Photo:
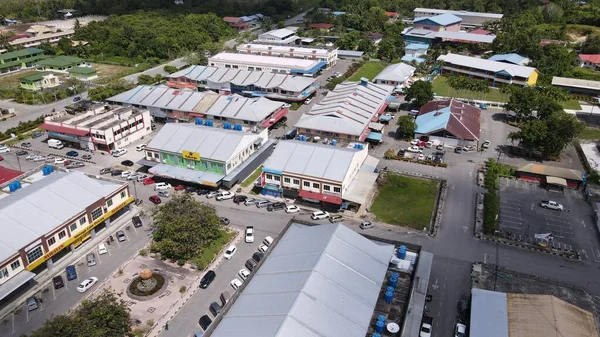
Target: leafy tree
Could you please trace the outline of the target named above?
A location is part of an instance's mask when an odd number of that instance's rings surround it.
[[[149,75],[143,74],[138,76],[137,81],[139,85],[150,85],[155,83],[156,82],[154,77],[153,77]]]
[[[537,95],[535,89],[529,87],[525,87],[521,88],[513,87],[510,97],[506,105],[506,110],[512,111],[516,114],[519,119],[530,117],[537,106]]]
[[[179,69],[177,67],[169,65],[165,65],[163,68],[163,70],[169,74],[172,74],[178,71]]]
[[[358,31],[353,31],[346,34],[336,41],[336,45],[341,49],[346,50],[354,50],[356,49],[359,42],[362,38],[361,33]]]
[[[376,50],[376,46],[374,44],[371,40],[366,38],[363,38],[358,42],[357,49],[366,53],[366,54],[370,54],[374,52]]]
[[[543,74],[548,77],[555,76],[565,76],[568,71],[575,65],[575,59],[576,53],[559,44],[550,44],[543,47],[540,57],[534,62],[534,66]]]
[[[284,21],[279,21],[277,24],[277,26],[279,29],[284,28],[285,28],[285,24]]]
[[[153,248],[160,252],[162,256],[176,260],[190,260],[199,254],[202,248],[219,236],[219,231],[221,227],[221,221],[213,207],[207,204],[198,202],[188,194],[173,196],[168,202],[153,210],[152,215],[154,222],[157,226],[154,236]]]
[[[135,85],[130,83],[123,80],[118,80],[116,81],[110,82],[103,86],[96,87],[89,90],[88,97],[92,100],[101,102],[104,101],[108,98],[128,90],[134,87]]]
[[[405,89],[405,100],[408,102],[413,102],[416,107],[420,107],[434,98],[433,92],[433,88],[431,82],[419,80],[413,83],[409,88]]]
[[[397,124],[398,126],[397,131],[397,135],[402,139],[412,139],[414,136],[414,132],[417,126],[414,117],[406,115],[398,117]]]
[[[378,57],[381,59],[385,59],[389,61],[401,58],[404,54],[403,42],[398,43],[398,38],[384,37],[380,42],[378,46]]]
[[[71,55],[73,49],[72,42],[70,39],[62,37],[58,42],[56,48],[56,53],[59,55]]]
[[[581,52],[585,54],[600,54],[600,34],[592,34],[587,36],[587,37],[581,46]]]

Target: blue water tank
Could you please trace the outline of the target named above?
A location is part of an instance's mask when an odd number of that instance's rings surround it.
[[[207,120],[205,124],[206,126],[211,127],[213,126],[213,121],[211,120]]]
[[[392,287],[394,288],[396,287],[398,282],[398,278],[396,277],[390,277],[388,280],[388,287]]]
[[[16,185],[13,183],[15,182],[11,183],[8,185],[10,193],[11,192],[15,192],[16,190]]]
[[[334,146],[338,145],[337,144],[337,142],[335,139],[331,141],[331,145]]]
[[[383,333],[384,327],[385,327],[385,323],[381,321],[377,321],[375,325],[375,331],[379,333]]]
[[[388,303],[388,304],[392,302],[392,297],[393,299],[394,292],[386,291],[385,296],[385,302]]]
[[[386,319],[386,316],[382,314],[380,314],[379,316],[378,314],[377,321],[384,321],[385,323]]]
[[[21,182],[19,181],[15,181],[14,183],[16,187],[16,189],[20,189],[22,186]]]
[[[375,333],[371,336],[374,337],[380,337],[382,336],[378,333]]]
[[[398,250],[397,252],[397,256],[401,259],[405,259],[406,255],[406,247],[405,245],[401,245]]]
[[[234,130],[238,131],[242,131],[242,126],[240,124],[236,124],[235,126],[234,124]]]

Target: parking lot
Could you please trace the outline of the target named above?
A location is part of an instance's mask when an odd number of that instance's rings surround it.
[[[535,243],[535,234],[552,234],[553,239],[548,242],[550,247],[560,250],[571,250],[579,252],[584,260],[600,262],[600,246],[598,238],[598,233],[593,222],[593,211],[591,207],[583,198],[582,192],[578,190],[565,189],[564,193],[546,190],[533,183],[501,178],[500,199],[499,229],[503,234],[520,241]],[[541,200],[550,200],[558,202],[564,207],[564,211],[541,208],[540,204]]]

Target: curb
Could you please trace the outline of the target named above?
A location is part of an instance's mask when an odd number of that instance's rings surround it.
[[[550,250],[546,250],[538,248],[530,247],[532,246],[522,244],[498,239],[490,238],[488,236],[480,234],[476,234],[475,237],[481,239],[488,241],[495,242],[510,246],[527,249],[529,250],[556,256],[558,256],[574,260],[581,260],[579,252],[567,253],[563,253]]]
[[[79,157],[72,157],[68,156],[58,153],[54,153],[47,151],[37,149],[29,148],[14,145],[9,147],[13,148],[23,150],[25,151],[39,153],[39,154],[46,153],[46,157],[49,156],[58,157],[63,158],[69,160],[74,160],[84,162],[91,164],[96,164],[96,162],[92,160],[83,159]],[[54,164],[54,162],[48,163],[46,161],[46,164]]]

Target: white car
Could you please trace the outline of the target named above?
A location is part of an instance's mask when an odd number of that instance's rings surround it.
[[[488,140],[485,140],[482,145],[482,148],[486,149],[490,147],[489,146],[491,145],[491,142]]]
[[[224,254],[224,258],[227,259],[231,259],[235,254],[237,251],[237,249],[235,245],[230,245],[226,250]]]
[[[245,242],[248,243],[253,243],[254,241],[254,231],[253,226],[247,226],[245,232]]]
[[[417,139],[415,139],[411,141],[410,144],[413,145],[417,145],[419,144],[419,140]]]
[[[248,198],[244,201],[244,205],[246,206],[255,205],[258,200],[259,199],[253,198]]]
[[[155,184],[155,188],[154,189],[158,191],[165,190],[167,190],[171,188],[171,185],[168,183],[160,182]]]
[[[137,178],[138,174],[133,172],[133,173],[130,174],[127,178],[127,180],[135,180]]]
[[[223,192],[216,196],[215,198],[218,202],[219,201],[230,199],[234,197],[235,195],[235,193],[228,191],[223,191]]]
[[[295,213],[300,212],[300,208],[298,206],[294,205],[286,205],[285,212],[289,214],[290,213]]]
[[[111,154],[114,157],[119,157],[123,155],[128,152],[128,150],[123,148],[124,149],[117,149],[112,151]]]
[[[393,119],[394,119],[394,115],[393,115],[389,113],[385,113],[387,114],[383,114],[383,116]]]
[[[230,284],[234,290],[236,290],[240,287],[242,286],[242,281],[238,280],[240,279],[234,278],[230,283]]]
[[[309,105],[312,101],[312,100],[313,99],[310,98],[306,99],[304,103],[305,105]]]
[[[417,160],[421,161],[425,160],[425,157],[421,152],[418,156]]]
[[[39,155],[35,154],[30,154],[28,155],[27,155],[25,159],[28,160],[26,161],[32,160],[37,156]]]
[[[7,146],[4,146],[0,147],[0,153],[5,153],[10,152],[10,148],[6,147]]]
[[[136,177],[137,182],[143,182],[144,179],[148,178],[148,175],[144,174],[137,174]]]
[[[36,156],[33,160],[35,162],[45,161],[45,157],[40,155]]]
[[[292,105],[288,103],[284,103],[283,106],[283,108],[290,108],[291,106]]]
[[[108,251],[106,245],[103,243],[99,245],[98,250],[98,254],[101,255],[108,253]]]
[[[273,238],[271,236],[267,236],[263,241],[263,244],[267,246],[270,246],[273,242]]]
[[[263,253],[266,253],[268,249],[268,246],[263,244],[264,245],[259,246],[258,250]]]
[[[210,199],[211,198],[215,197],[221,194],[221,192],[219,191],[212,191],[207,194],[206,193],[206,198]]]
[[[421,153],[424,151],[417,146],[411,146],[407,148],[407,151],[413,153]]]
[[[96,277],[91,277],[81,282],[77,288],[77,291],[81,293],[83,293],[85,292],[98,282],[98,278]]]
[[[140,145],[136,146],[136,151],[142,151],[148,146],[145,144]]]
[[[459,323],[457,323],[455,329],[455,337],[465,337],[466,335],[466,325]]]
[[[324,211],[316,211],[311,214],[311,219],[313,220],[317,220],[326,219],[330,217],[330,215],[328,212]]]
[[[125,178],[126,179],[133,174],[132,172],[128,171],[123,171],[121,174],[121,178]]]
[[[64,164],[65,160],[64,158],[55,158],[54,160],[54,164]]]
[[[239,271],[238,274],[242,280],[246,280],[249,276],[251,272],[248,270],[244,268]]]

